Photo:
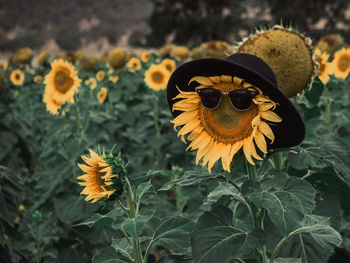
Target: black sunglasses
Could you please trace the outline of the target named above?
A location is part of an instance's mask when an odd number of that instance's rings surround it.
[[[212,110],[217,108],[221,101],[223,95],[228,95],[230,99],[232,105],[236,110],[240,111],[244,111],[250,108],[252,104],[252,100],[255,96],[259,94],[258,90],[252,86],[251,87],[233,90],[229,92],[223,92],[213,88],[207,88],[197,89],[197,93],[200,95],[202,105],[206,108]]]

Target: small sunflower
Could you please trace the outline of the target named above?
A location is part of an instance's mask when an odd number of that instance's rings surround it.
[[[176,46],[172,48],[170,54],[171,56],[181,60],[183,60],[187,59],[190,55],[190,51],[187,47],[183,46]]]
[[[119,80],[119,76],[109,76],[109,80],[113,83],[115,83]]]
[[[142,61],[144,62],[148,62],[150,58],[150,55],[148,51],[143,51],[140,56]]]
[[[342,48],[342,49],[336,52],[334,56],[334,60],[331,62],[332,68],[332,73],[333,71],[335,77],[345,79],[348,75],[350,71],[350,48]]]
[[[165,59],[161,62],[161,66],[162,64],[170,73],[171,74],[175,71],[176,67],[175,61],[171,59],[167,58]]]
[[[92,77],[87,80],[89,81],[88,84],[90,85],[90,89],[95,89],[97,85],[97,80],[94,78]]]
[[[331,66],[329,62],[328,63],[329,55],[326,53],[320,53],[322,52],[318,49],[315,50],[314,55],[316,56],[316,60],[319,65],[318,70],[318,76],[319,78],[322,82],[324,84],[328,83],[328,82],[330,79],[329,74],[331,74]]]
[[[43,101],[46,105],[46,110],[50,112],[50,113],[54,115],[58,115],[58,110],[61,108],[62,104],[61,104],[56,101],[55,100],[54,95],[54,91],[53,91],[49,89],[45,89],[43,97]]]
[[[187,149],[195,150],[198,149],[196,159],[196,165],[203,158],[202,167],[208,165],[209,173],[215,162],[221,158],[223,170],[229,171],[232,160],[235,154],[242,148],[247,161],[253,165],[255,164],[252,157],[258,160],[263,160],[257,153],[256,146],[264,153],[267,153],[267,137],[272,144],[275,137],[273,132],[269,125],[270,122],[281,122],[282,120],[273,110],[276,108],[277,104],[266,96],[257,88],[240,78],[225,75],[208,77],[200,76],[195,77],[190,80],[189,84],[194,81],[200,84],[194,92],[186,92],[178,89],[180,93],[172,100],[182,99],[173,104],[173,110],[183,111],[172,121],[175,131],[178,126],[183,126],[177,133],[185,143],[185,135],[188,135],[187,139],[191,142]],[[251,107],[244,111],[238,111],[232,105],[228,96],[223,96],[217,108],[211,110],[206,108],[201,104],[201,100],[197,90],[210,87],[214,88],[222,92],[229,92],[236,89],[255,87],[259,94],[254,97]]]
[[[152,89],[157,91],[166,89],[167,83],[169,79],[170,75],[169,71],[163,66],[161,65],[157,65],[153,64],[145,73],[145,77],[144,80],[147,85]]]
[[[117,174],[113,174],[113,167],[106,159],[90,149],[90,156],[86,156],[82,155],[81,158],[85,161],[87,165],[83,164],[77,164],[84,173],[87,173],[76,178],[83,181],[78,184],[86,187],[83,190],[80,194],[83,195],[87,195],[85,199],[87,201],[91,201],[93,203],[101,199],[108,199],[117,190],[114,186],[114,180],[119,178]]]
[[[33,79],[34,82],[38,84],[41,84],[43,79],[42,76],[38,75],[36,75]]]
[[[23,72],[20,70],[19,69],[12,71],[12,72],[10,76],[10,79],[13,84],[17,86],[21,86],[24,82],[25,77]]]
[[[100,104],[103,104],[106,99],[108,91],[106,88],[102,87],[98,93],[97,96],[97,98]]]
[[[4,71],[6,71],[8,64],[4,61],[0,61],[0,68]]]
[[[105,75],[104,71],[101,70],[96,73],[96,78],[98,81],[102,81],[104,79]]]
[[[128,64],[127,62],[128,67],[138,70],[142,69],[141,68],[141,63],[139,59],[134,57],[132,57],[128,62]]]
[[[55,101],[60,104],[63,104],[67,102],[74,102],[74,94],[77,92],[81,82],[81,79],[77,75],[78,72],[72,64],[68,62],[61,59],[56,59],[51,64],[51,71],[45,77],[44,83],[46,84],[45,90],[52,95]]]

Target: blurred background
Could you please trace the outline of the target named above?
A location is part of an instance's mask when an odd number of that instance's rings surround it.
[[[29,47],[38,52],[44,49],[54,53],[83,49],[88,52],[102,52],[107,51],[116,46],[134,49],[141,48],[156,48],[171,42],[178,45],[193,47],[207,41],[214,40],[223,40],[232,44],[252,32],[255,28],[266,27],[277,24],[291,25],[316,40],[328,33],[340,33],[344,38],[345,42],[349,42],[350,36],[350,2],[346,0],[291,0],[287,1],[271,0],[201,0],[197,1],[185,0],[176,1],[172,0],[66,0],[59,1],[53,0],[0,0],[0,53],[3,57],[22,47]]]

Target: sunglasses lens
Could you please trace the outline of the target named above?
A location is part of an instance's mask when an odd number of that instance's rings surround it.
[[[246,90],[235,90],[234,92],[230,92],[229,94],[231,101],[232,105],[238,110],[243,111],[249,109],[252,103],[252,96],[250,92]]]
[[[198,90],[198,92],[200,96],[202,105],[206,108],[211,109],[215,109],[219,103],[220,102],[221,94],[218,90],[213,89],[209,88],[205,88]]]

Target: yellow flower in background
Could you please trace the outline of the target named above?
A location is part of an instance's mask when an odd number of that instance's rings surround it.
[[[190,56],[190,51],[187,47],[183,46],[176,46],[171,49],[170,55],[178,59],[183,60],[184,60]]]
[[[43,79],[42,76],[38,75],[36,75],[33,79],[35,83],[40,84],[41,84]]]
[[[114,73],[114,69],[113,68],[109,68],[107,73],[109,74],[109,75]]]
[[[96,73],[96,78],[98,81],[102,81],[104,79],[105,75],[104,71],[101,70]]]
[[[22,212],[26,210],[26,209],[23,204],[19,204],[21,205],[18,207],[18,210]]]
[[[4,71],[6,71],[8,64],[4,61],[0,61],[0,68]]]
[[[140,70],[141,68],[141,63],[139,59],[134,57],[132,57],[128,62],[128,64],[127,62],[128,67],[133,68],[137,70]]]
[[[51,71],[45,77],[44,83],[46,85],[45,89],[45,93],[50,95],[55,102],[59,104],[63,104],[67,102],[74,102],[74,94],[77,92],[81,82],[81,79],[77,75],[78,72],[72,64],[68,62],[61,59],[56,59],[51,64]]]
[[[106,88],[102,87],[98,93],[97,96],[97,98],[100,104],[103,104],[105,101],[107,96],[108,90]]]
[[[91,77],[89,79],[85,81],[86,86],[87,85],[90,85],[90,89],[95,89],[97,85],[97,80],[95,78]]]
[[[29,64],[31,61],[33,57],[33,51],[29,48],[22,48],[18,50],[17,50],[13,57],[13,62],[16,64]]]
[[[93,56],[88,56],[90,57],[84,57],[79,60],[82,68],[87,71],[93,71],[98,63],[98,59],[97,58]]]
[[[45,50],[41,52],[38,57],[38,63],[39,65],[43,65],[46,61],[47,63],[47,61],[49,57],[49,52]]]
[[[113,83],[115,83],[119,80],[119,76],[109,76],[109,80]]]
[[[333,72],[335,77],[345,79],[348,75],[350,71],[350,48],[343,48],[341,49],[335,53],[334,58],[335,59],[331,62],[332,72]]]
[[[189,83],[195,81],[200,84],[194,92],[185,92],[178,89],[180,93],[172,100],[182,99],[173,104],[173,110],[183,111],[172,121],[175,131],[178,126],[183,126],[177,133],[185,143],[185,135],[188,135],[187,139],[191,142],[187,149],[193,150],[197,149],[196,164],[203,158],[202,167],[208,165],[209,174],[215,162],[221,159],[223,169],[229,172],[232,160],[236,153],[242,148],[247,161],[254,166],[253,157],[258,160],[263,160],[257,153],[256,146],[264,153],[267,153],[267,138],[273,143],[275,136],[269,124],[273,122],[281,122],[282,120],[277,114],[272,111],[276,108],[276,103],[266,96],[257,88],[237,77],[223,75],[209,77],[199,76],[192,78]],[[228,96],[223,96],[217,107],[213,109],[207,109],[202,105],[198,90],[209,87],[214,88],[222,92],[229,92],[233,90],[242,88],[249,89],[255,88],[258,93],[253,99],[251,105],[247,110],[239,111],[233,107]],[[230,122],[226,121],[230,118]]]
[[[53,91],[50,89],[45,89],[43,97],[43,101],[46,105],[46,110],[50,112],[50,113],[54,115],[58,115],[58,111],[61,107],[63,105],[54,100],[54,91]]]
[[[108,64],[114,69],[118,69],[122,68],[125,64],[126,60],[126,53],[124,50],[120,49],[114,49],[108,53]]]
[[[17,70],[12,71],[10,75],[10,79],[13,84],[17,86],[21,86],[24,82],[25,77],[23,72],[21,70],[17,69]]]
[[[149,52],[148,51],[144,51],[140,54],[142,55],[140,56],[142,61],[144,62],[148,62],[150,58]]]
[[[157,91],[166,89],[167,84],[170,77],[170,73],[169,72],[165,67],[161,65],[157,65],[153,64],[145,73],[145,76],[144,80],[147,85],[152,89]]]
[[[162,64],[170,73],[171,74],[175,71],[176,67],[175,61],[171,59],[167,58],[165,59],[161,62],[161,66]]]
[[[328,62],[329,56],[327,53],[320,53],[322,52],[318,49],[315,50],[314,55],[317,57],[316,60],[317,61],[319,65],[318,72],[318,76],[322,82],[324,84],[328,83],[328,82],[330,79],[329,74],[331,74],[331,64]]]
[[[101,199],[107,199],[116,191],[112,186],[112,179],[118,176],[113,174],[111,165],[107,162],[98,154],[90,149],[90,156],[86,156],[82,155],[81,157],[87,165],[83,164],[78,164],[81,170],[87,174],[79,176],[77,179],[84,181],[78,184],[86,187],[83,190],[80,194],[86,196],[85,200],[93,203]]]

